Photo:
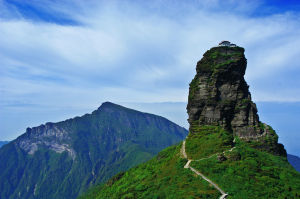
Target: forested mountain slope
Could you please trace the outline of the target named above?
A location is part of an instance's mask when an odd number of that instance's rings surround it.
[[[50,123],[32,128],[28,128],[24,134],[0,149],[0,198],[6,199],[47,198],[64,198],[66,199],[75,198],[93,184],[105,182],[107,179],[121,171],[126,170],[150,159],[162,149],[179,142],[186,137],[187,131],[183,128],[162,117],[133,110],[108,102],[101,104],[99,109],[90,114],[56,123]]]

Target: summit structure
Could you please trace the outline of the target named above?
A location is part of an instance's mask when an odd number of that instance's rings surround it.
[[[221,41],[218,46],[221,47],[222,46],[233,47],[237,47],[237,45],[232,43],[228,41]]]
[[[242,139],[249,141],[260,141],[258,148],[264,148],[276,154],[286,154],[281,145],[277,145],[278,137],[272,128],[260,122],[255,103],[252,101],[249,87],[244,78],[247,65],[247,61],[244,55],[244,48],[238,47],[220,46],[212,48],[205,53],[202,58],[197,64],[196,69],[197,73],[190,84],[187,109],[189,117],[188,121],[190,125],[190,133],[197,133],[197,126],[210,125],[220,126]],[[269,140],[267,145],[265,141]]]

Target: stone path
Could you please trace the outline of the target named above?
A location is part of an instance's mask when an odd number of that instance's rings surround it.
[[[199,176],[200,176],[210,184],[214,187],[222,194],[220,198],[220,199],[224,199],[229,195],[225,193],[218,185],[213,182],[208,178],[198,171],[192,167],[191,168],[190,163],[194,160],[188,159],[185,149],[185,145],[186,141],[184,140],[182,145],[181,152],[182,156],[186,159],[188,160],[188,161],[184,167],[184,168],[188,169],[188,168],[192,171]],[[215,155],[217,154],[215,154],[207,158],[204,158],[197,160],[194,161],[198,161],[202,160],[207,159]],[[233,148],[228,151],[231,151],[235,148]]]

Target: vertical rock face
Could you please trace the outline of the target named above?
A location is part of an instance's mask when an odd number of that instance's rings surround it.
[[[221,126],[230,131],[235,135],[245,140],[257,140],[268,135],[269,136],[273,136],[273,148],[278,146],[277,145],[278,136],[268,127],[260,122],[255,103],[252,102],[248,86],[244,78],[247,62],[247,61],[244,55],[244,49],[240,47],[232,47],[223,46],[212,48],[206,52],[198,63],[196,69],[197,73],[190,84],[187,109],[189,117],[188,121],[190,125],[190,133],[197,133],[196,127],[200,125],[216,125]],[[278,149],[271,149],[276,151]]]
[[[190,85],[188,107],[189,121],[190,125],[199,124],[206,125],[220,125],[229,130],[233,130],[234,134],[243,137],[254,137],[263,134],[259,127],[259,119],[256,106],[251,100],[251,95],[248,89],[248,86],[244,79],[247,61],[244,55],[244,49],[239,47],[215,47],[206,52],[201,60],[197,64],[197,73]]]

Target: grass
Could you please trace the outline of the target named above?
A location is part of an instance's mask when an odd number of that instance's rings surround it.
[[[282,199],[300,198],[300,174],[289,164],[284,156],[275,156],[270,153],[261,151],[250,146],[250,144],[243,141],[236,137],[233,144],[233,134],[217,126],[201,126],[193,125],[194,133],[190,133],[186,141],[186,151],[189,158],[198,159],[211,156],[212,157],[199,161],[192,161],[190,165],[206,176],[221,187],[229,195],[228,199],[236,199],[259,198],[263,199],[274,198],[284,198]],[[220,198],[220,193],[200,177],[195,174],[189,169],[183,168],[187,161],[180,156],[181,144],[167,148],[160,152],[155,158],[128,171],[115,176],[105,184],[93,188],[85,195],[80,198],[91,199],[110,198],[114,199],[121,198],[125,199],[136,198],[150,199],[154,198],[169,199],[216,198]],[[222,161],[218,160],[213,154],[224,152],[225,159]],[[229,151],[234,146],[234,150]]]
[[[189,98],[192,99],[194,98],[195,94],[198,89],[198,83],[199,85],[198,79],[196,76],[191,82],[189,86],[190,86],[189,91]]]
[[[227,152],[226,155],[228,159],[222,162],[218,161],[217,158],[213,157],[204,161],[192,162],[191,166],[200,171],[216,183],[228,193],[232,199],[249,198],[300,198],[300,173],[294,170],[292,167],[287,161],[285,157],[272,155],[272,154],[254,149],[244,142],[237,139],[236,148],[231,152]],[[233,158],[238,154],[239,158]]]
[[[186,160],[180,157],[180,153],[181,143],[180,145],[170,147],[159,153],[157,157],[144,164],[142,164],[124,173],[119,174],[113,178],[104,185],[99,186],[89,191],[86,195],[81,197],[87,199],[96,199],[109,198],[113,199],[128,198],[141,198],[145,199],[164,198],[172,199],[176,198],[180,199],[187,198],[185,199],[200,198],[216,198],[220,195],[219,192],[212,187],[205,181],[199,177],[196,176],[191,170],[183,168],[186,163]]]
[[[233,142],[233,137],[232,133],[229,132],[218,126],[213,126],[203,125],[205,126],[192,125],[192,131],[194,132],[189,134],[186,140],[186,151],[190,159],[198,159],[210,156],[211,155],[217,153],[222,152],[231,148],[232,148]]]

